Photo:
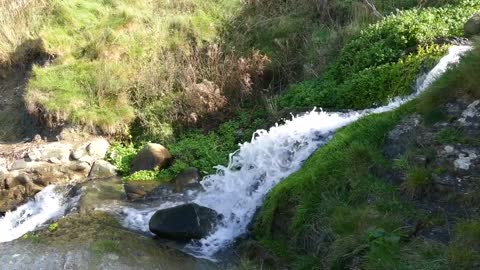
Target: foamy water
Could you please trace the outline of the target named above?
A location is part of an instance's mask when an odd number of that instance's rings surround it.
[[[202,182],[205,192],[200,193],[193,201],[198,204],[213,209],[222,214],[224,218],[211,235],[186,247],[186,250],[196,256],[210,258],[218,251],[234,241],[238,237],[247,232],[247,227],[256,211],[261,205],[267,193],[282,180],[300,168],[305,160],[320,146],[327,143],[337,129],[345,126],[367,115],[381,113],[393,110],[414,99],[425,90],[454,63],[458,62],[462,54],[472,48],[468,46],[452,46],[449,51],[430,72],[418,79],[415,92],[410,96],[394,99],[386,106],[347,113],[329,113],[315,110],[287,121],[282,125],[277,125],[267,130],[258,130],[253,136],[252,140],[241,145],[238,151],[230,155],[230,161],[227,167],[217,166],[217,173],[204,178]],[[129,208],[121,210],[127,213],[122,223],[131,228],[148,231],[148,221],[155,211],[171,206],[164,204],[157,207],[142,210]]]
[[[50,220],[61,217],[66,211],[67,204],[64,203],[64,198],[63,194],[55,191],[56,187],[52,185],[45,188],[34,197],[34,199],[19,207],[15,211],[7,212],[4,217],[0,217],[0,242],[6,242],[14,240],[29,232],[34,230],[39,226]]]
[[[155,205],[126,206],[121,204],[102,207],[105,211],[114,212],[120,216],[123,226],[138,231],[148,232],[148,221],[157,210],[172,207],[190,201],[211,208],[223,215],[224,219],[218,224],[212,234],[187,246],[186,251],[198,257],[213,258],[215,253],[231,244],[236,238],[247,232],[247,227],[257,209],[261,206],[266,195],[276,184],[300,168],[305,160],[317,149],[329,141],[337,129],[345,126],[367,115],[391,111],[414,99],[426,89],[441,75],[445,72],[450,64],[458,62],[461,55],[472,48],[466,46],[452,46],[449,51],[429,73],[418,80],[415,93],[407,97],[394,99],[386,106],[347,113],[329,113],[315,110],[287,121],[281,125],[276,125],[268,130],[260,130],[254,133],[251,141],[240,145],[239,150],[231,154],[228,166],[217,166],[217,173],[206,177],[202,182],[205,191],[187,200],[160,202]],[[33,200],[0,218],[0,242],[11,241],[32,230],[50,220],[61,217],[67,208],[64,197],[51,186],[44,189]]]

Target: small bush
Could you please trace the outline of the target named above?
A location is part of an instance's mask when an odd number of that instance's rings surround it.
[[[119,143],[115,143],[111,145],[107,154],[107,160],[111,162],[116,167],[119,174],[123,176],[127,176],[130,172],[132,162],[139,150],[139,148],[136,148],[132,143],[126,144]]]

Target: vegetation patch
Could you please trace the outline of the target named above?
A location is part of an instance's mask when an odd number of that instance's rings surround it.
[[[478,267],[478,240],[475,235],[478,223],[475,216],[470,220],[459,219],[455,226],[453,240],[448,245],[418,236],[418,224],[429,226],[439,226],[438,218],[416,207],[412,201],[401,196],[401,191],[413,197],[430,192],[433,182],[432,176],[435,172],[411,162],[412,153],[407,152],[399,161],[387,161],[383,155],[386,133],[405,117],[413,113],[424,112],[432,108],[440,109],[446,103],[462,97],[478,98],[478,85],[473,83],[474,71],[478,69],[479,49],[477,45],[474,50],[466,55],[458,66],[450,70],[417,100],[408,103],[394,111],[378,115],[370,115],[338,131],[329,143],[317,151],[307,160],[302,169],[288,177],[275,187],[269,195],[257,219],[254,232],[256,239],[295,269],[308,269],[306,262],[311,262],[319,258],[320,268],[341,269],[356,267],[363,269],[467,269]],[[400,168],[407,173],[402,187],[390,182],[388,171],[394,168]],[[437,132],[437,139],[450,141],[452,137],[450,130]],[[416,149],[429,158],[429,149]]]
[[[480,3],[473,1],[462,1],[455,5],[449,5],[439,8],[414,9],[398,12],[367,28],[345,45],[336,59],[327,69],[320,79],[304,82],[294,86],[282,96],[280,103],[282,107],[296,107],[317,106],[335,109],[360,109],[387,103],[394,96],[403,96],[411,93],[416,79],[423,70],[428,70],[444,52],[445,48],[429,45],[438,37],[463,36],[463,25],[480,7]]]

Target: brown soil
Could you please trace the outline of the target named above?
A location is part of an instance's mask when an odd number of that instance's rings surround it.
[[[11,58],[16,61],[9,65],[0,63],[0,144],[12,142],[24,141],[33,138],[34,135],[39,134],[46,136],[52,137],[53,132],[44,128],[32,117],[27,112],[23,97],[24,91],[31,75],[33,65],[45,65],[52,57],[43,51],[43,43],[39,40],[31,40],[25,42],[25,44],[18,47],[17,51],[12,54]]]

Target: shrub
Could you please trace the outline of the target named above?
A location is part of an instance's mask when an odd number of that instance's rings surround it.
[[[139,148],[137,148],[131,143],[127,144],[117,143],[113,143],[109,149],[107,155],[107,160],[111,162],[116,167],[119,174],[125,176],[129,174],[131,168],[132,162],[139,150]]]
[[[407,174],[406,178],[402,186],[403,188],[410,196],[415,197],[424,192],[428,191],[431,187],[433,185],[433,181],[431,173],[428,169],[424,168],[416,167],[410,170]]]

